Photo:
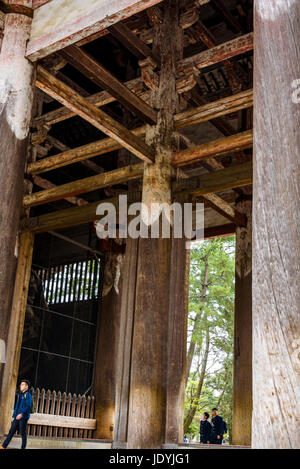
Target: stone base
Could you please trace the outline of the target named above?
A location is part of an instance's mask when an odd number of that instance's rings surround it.
[[[94,440],[72,439],[65,438],[65,439],[41,437],[33,437],[29,436],[27,440],[27,449],[67,449],[112,449],[112,442],[107,441],[103,440]],[[12,439],[8,449],[21,449],[21,437],[17,436]]]

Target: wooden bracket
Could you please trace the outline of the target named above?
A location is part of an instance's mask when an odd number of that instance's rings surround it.
[[[22,5],[14,4],[6,4],[4,1],[0,0],[0,11],[1,11],[5,14],[11,14],[11,13],[15,14],[19,14],[25,16],[26,16],[32,19],[33,18],[34,10],[31,8]]]
[[[41,124],[43,125],[39,125],[37,129],[37,132],[31,134],[31,143],[33,146],[38,145],[42,143],[46,140],[48,133],[50,130],[51,128],[52,127],[46,124]]]
[[[148,88],[153,90],[158,88],[159,86],[159,78],[158,74],[154,72],[155,68],[157,67],[157,63],[151,58],[153,57],[148,57],[144,59],[143,59],[138,62],[141,69],[141,73],[143,81]]]

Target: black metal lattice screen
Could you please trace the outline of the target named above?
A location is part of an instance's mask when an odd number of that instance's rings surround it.
[[[31,276],[25,322],[19,372],[19,379],[28,377],[34,387],[59,391],[83,394],[90,386],[92,382],[97,319],[99,286],[101,274],[101,261],[97,259],[86,259],[86,260],[54,266],[50,268],[35,266]]]

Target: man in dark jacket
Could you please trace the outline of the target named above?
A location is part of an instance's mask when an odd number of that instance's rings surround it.
[[[223,419],[222,417],[218,415],[218,409],[213,407],[212,412],[212,416],[213,414],[212,421],[213,430],[212,435],[212,443],[221,445],[223,440],[224,428],[224,424]]]
[[[12,418],[12,422],[10,430],[8,435],[6,439],[0,449],[6,449],[14,435],[17,430],[19,429],[22,439],[22,444],[21,449],[25,449],[27,442],[27,423],[30,417],[31,408],[32,404],[32,398],[31,394],[28,390],[30,384],[28,380],[22,380],[20,384],[20,392],[17,399]]]
[[[203,419],[201,420],[200,427],[200,442],[204,444],[210,444],[211,440],[212,432],[212,427],[209,421],[208,422],[209,417],[209,413],[205,412],[203,415]]]

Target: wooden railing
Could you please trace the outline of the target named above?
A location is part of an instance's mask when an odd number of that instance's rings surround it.
[[[95,409],[95,402],[94,397],[68,394],[59,392],[42,390],[38,389],[32,390],[32,394],[36,413],[32,414],[29,421],[28,434],[34,436],[79,439],[92,439],[96,428],[96,420],[94,419]]]

